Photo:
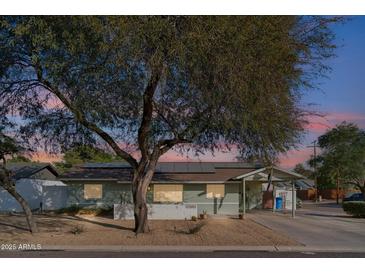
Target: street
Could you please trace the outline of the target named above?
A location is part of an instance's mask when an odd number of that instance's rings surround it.
[[[0,258],[365,258],[365,252],[281,252],[259,251],[220,251],[218,250],[210,252],[191,252],[187,251],[179,252],[121,252],[95,251],[63,251],[33,251],[11,252],[0,252]]]

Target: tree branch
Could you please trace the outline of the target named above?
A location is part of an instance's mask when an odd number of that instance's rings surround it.
[[[149,153],[148,148],[150,127],[152,119],[153,109],[153,97],[157,87],[162,74],[162,66],[161,69],[157,70],[152,69],[152,73],[150,78],[143,96],[143,114],[141,124],[138,131],[138,142],[141,153],[141,162],[148,158]]]
[[[122,157],[125,160],[135,169],[139,166],[135,158],[125,151],[120,148],[119,146],[109,134],[100,128],[94,123],[88,121],[85,116],[84,113],[77,108],[73,106],[71,102],[56,88],[53,88],[51,84],[46,80],[41,81],[43,87],[45,88],[55,95],[74,115],[77,121],[81,124],[101,137],[104,141],[108,143],[118,156]]]

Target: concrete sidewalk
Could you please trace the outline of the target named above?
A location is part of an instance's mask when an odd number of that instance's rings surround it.
[[[66,251],[97,251],[120,252],[205,252],[228,251],[248,251],[289,252],[287,251],[294,252],[365,252],[365,246],[351,248],[340,246],[320,246],[316,245],[312,246],[119,246],[111,245],[109,246],[46,246],[42,247],[41,251],[48,251],[46,250],[55,251],[59,250]]]
[[[310,209],[298,210],[295,220],[286,214],[258,211],[248,215],[248,218],[273,230],[286,235],[304,245],[307,250],[340,250],[347,251],[364,250],[365,246],[365,219],[350,218],[349,216],[344,215],[340,212]]]

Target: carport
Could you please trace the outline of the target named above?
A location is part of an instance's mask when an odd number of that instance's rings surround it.
[[[296,207],[295,203],[296,199],[295,194],[295,181],[299,179],[305,179],[305,177],[297,173],[289,171],[279,168],[275,166],[271,166],[255,170],[251,172],[235,177],[233,180],[237,180],[242,181],[242,186],[243,194],[242,192],[243,206],[243,218],[247,217],[246,216],[246,185],[255,182],[259,182],[272,184],[273,188],[273,212],[275,212],[275,188],[278,183],[290,182],[291,186],[292,196],[292,201],[291,212],[292,218],[295,218],[295,213]]]

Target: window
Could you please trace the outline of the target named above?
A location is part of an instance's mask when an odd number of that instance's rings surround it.
[[[183,185],[179,185],[171,184],[169,185],[155,184],[153,188],[153,196],[154,202],[169,203],[175,203],[182,202],[183,200]]]
[[[207,184],[207,190],[206,192],[207,198],[223,198],[225,194],[225,185],[223,184]]]
[[[101,199],[102,197],[102,184],[85,184],[84,187],[84,199]]]

